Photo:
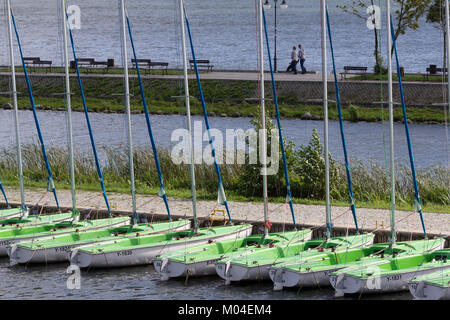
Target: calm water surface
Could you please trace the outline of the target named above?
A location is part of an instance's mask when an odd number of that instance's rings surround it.
[[[210,59],[217,69],[257,69],[255,4],[254,0],[185,0],[186,8],[190,21],[198,59]],[[127,0],[127,8],[132,24],[137,54],[142,58],[169,62],[169,67],[181,67],[181,49],[179,31],[177,0],[154,1],[138,0]],[[79,58],[91,57],[98,60],[115,59],[117,64],[121,64],[121,45],[118,0],[67,0],[68,5],[78,5],[81,10],[81,30],[73,30]],[[16,21],[21,38],[25,56],[35,56],[54,61],[54,65],[62,65],[63,56],[62,33],[60,29],[58,7],[60,0],[20,0],[13,3]],[[320,11],[319,0],[288,0],[288,10],[278,11],[277,46],[279,69],[285,69],[289,63],[292,46],[301,43],[306,50],[307,58],[306,65],[308,69],[321,70]],[[367,28],[365,20],[342,12],[336,5],[351,4],[352,0],[330,0],[328,3],[333,33],[337,67],[341,70],[344,65],[363,65],[371,68],[374,64],[373,52],[374,48],[373,32]],[[425,72],[425,68],[430,64],[442,65],[443,57],[443,36],[439,30],[422,19],[418,30],[410,30],[399,38],[398,45],[401,63],[407,72]],[[274,50],[274,11],[272,7],[267,13],[268,28],[273,54]],[[7,30],[5,24],[5,16],[2,11],[0,22],[0,43],[7,43]],[[8,60],[7,45],[0,46],[0,64],[6,64]],[[382,38],[381,53],[386,53],[385,38],[384,12],[382,13]]]
[[[297,294],[297,290],[285,290],[281,292],[272,292],[272,281],[236,284],[227,287],[219,277],[190,278],[186,287],[184,279],[164,282],[160,281],[156,272],[152,266],[147,266],[128,268],[81,271],[81,288],[77,290],[68,290],[66,284],[69,276],[66,272],[67,264],[61,264],[42,266],[19,266],[9,267],[9,259],[0,259],[0,299],[137,299],[162,299],[166,300],[191,299],[197,300],[206,299],[210,300],[215,299],[255,300],[274,299],[302,299],[315,300],[334,299],[334,291],[329,288],[324,288],[320,290],[304,290]],[[387,300],[412,299],[408,292],[383,295],[371,295],[360,297],[364,299],[380,299]],[[343,299],[358,299],[358,297],[346,297]]]
[[[359,122],[355,123],[347,122],[344,124],[349,157],[364,161],[375,160],[384,165],[385,157],[389,158],[389,139],[388,124]],[[449,166],[448,153],[450,146],[446,136],[446,128],[442,125],[411,124],[410,127],[416,166],[421,167],[428,167],[436,164]],[[127,147],[126,114],[117,114],[90,113],[91,121],[97,146]],[[66,119],[66,112],[39,111],[38,115],[46,145],[65,146],[67,142]],[[151,122],[156,142],[159,147],[170,149],[179,141],[171,142],[172,132],[176,129],[185,128],[185,116],[173,115],[151,115]],[[323,139],[323,121],[302,121],[297,119],[281,120],[285,139],[293,141],[298,146],[307,144],[315,127]],[[84,113],[73,112],[73,127],[75,148],[91,155],[89,138]],[[9,110],[0,110],[0,148],[12,148],[15,144],[13,112]],[[149,147],[150,143],[144,114],[132,115],[133,139],[134,146],[142,146]],[[32,111],[20,111],[20,125],[23,143],[38,142]],[[250,118],[232,118],[210,117],[211,127],[221,130],[242,128],[244,130],[251,128]],[[403,124],[395,123],[395,153],[397,162],[409,165],[409,160],[404,128]],[[329,136],[330,152],[335,159],[343,160],[343,154],[338,121],[330,121],[329,130]],[[193,121],[202,121],[203,117],[194,115]],[[197,151],[201,151],[201,143],[195,145]],[[100,157],[105,157],[100,147]],[[202,123],[203,133],[206,127]],[[225,147],[225,133],[223,143]]]

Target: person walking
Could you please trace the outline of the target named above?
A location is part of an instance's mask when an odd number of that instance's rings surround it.
[[[286,72],[293,71],[295,75],[296,73],[297,75],[297,68],[296,68],[298,61],[298,57],[297,53],[296,46],[294,46],[291,55],[291,62],[286,71]]]
[[[301,44],[299,44],[298,47],[298,53],[297,55],[300,62],[300,65],[302,70],[301,74],[305,74],[307,71],[304,65],[304,63],[306,59],[306,57],[304,49],[303,49]]]

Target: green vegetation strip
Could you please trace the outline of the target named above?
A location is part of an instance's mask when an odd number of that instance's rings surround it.
[[[296,147],[290,141],[287,145],[287,158],[291,180],[291,187],[294,203],[311,204],[324,204],[325,195],[324,180],[324,166],[323,149],[318,135],[315,130],[308,145]],[[390,205],[390,187],[388,167],[372,161],[364,162],[352,159],[351,168],[355,197],[357,207],[389,209]],[[245,165],[221,165],[222,178],[228,199],[234,201],[252,201],[261,202],[262,186],[259,167],[255,165],[250,165],[247,160]],[[418,181],[424,211],[450,213],[450,196],[448,187],[450,179],[450,169],[440,165],[418,170]],[[103,172],[108,192],[129,193],[127,149],[123,147],[117,148],[102,148],[105,158]],[[159,156],[167,193],[170,198],[190,198],[190,179],[188,166],[183,164],[179,165],[173,164],[169,150],[160,149]],[[134,151],[136,191],[141,194],[158,194],[159,189],[158,178],[151,148],[138,148]],[[38,145],[24,145],[23,150],[23,164],[26,188],[44,188],[47,182],[45,167]],[[77,152],[75,158],[76,187],[81,190],[99,191],[94,160],[87,153]],[[399,165],[396,169],[396,208],[403,210],[413,210],[413,187],[411,173],[408,167]],[[348,206],[348,192],[344,165],[330,158],[330,188],[333,205]],[[196,179],[199,200],[217,200],[217,179],[214,166],[202,164],[197,166]],[[67,150],[54,146],[48,149],[48,153],[57,188],[70,189]],[[11,149],[0,150],[0,174],[6,186],[18,186],[18,179],[15,150]],[[285,203],[285,189],[284,171],[280,169],[276,175],[268,176],[269,195],[271,202]]]
[[[208,111],[212,116],[245,117],[253,117],[258,107],[251,98],[258,97],[257,81],[242,81],[208,80],[204,82],[204,91],[208,104]],[[118,113],[124,112],[123,93],[123,80],[119,77],[84,77],[82,79],[87,101],[88,109],[93,112]],[[183,95],[183,79],[153,79],[145,78],[144,83],[144,89],[148,102],[150,112],[154,114],[184,114],[184,108],[181,100],[174,97]],[[63,76],[49,76],[31,75],[33,91],[38,109],[64,111],[64,98],[60,93],[64,91]],[[323,108],[319,105],[300,104],[298,97],[288,90],[283,93],[283,84],[278,82],[279,92],[280,115],[284,118],[311,118],[315,120],[323,120]],[[355,106],[351,105],[343,107],[343,114],[344,120],[353,121],[365,121],[374,122],[382,120],[380,107]],[[444,123],[446,114],[443,108],[408,107],[408,117],[412,122],[433,123]],[[142,113],[143,111],[137,79],[130,78],[131,107],[134,113]],[[18,91],[22,93],[19,97],[19,109],[30,109],[24,80],[18,76]],[[71,81],[72,107],[74,111],[82,111],[81,99],[76,81]],[[196,99],[191,99],[191,106],[192,114],[199,116],[202,112],[201,103]],[[336,105],[330,104],[329,109],[330,120],[338,120]],[[199,97],[196,81],[190,81],[191,96]],[[9,88],[9,77],[3,75],[0,79],[0,86]],[[402,121],[401,108],[395,108],[394,115],[394,121]],[[12,102],[10,97],[2,96],[0,100],[0,107]],[[267,107],[273,109],[273,105],[269,102]],[[306,113],[310,113],[310,117],[305,117]],[[273,112],[269,115],[274,116]]]

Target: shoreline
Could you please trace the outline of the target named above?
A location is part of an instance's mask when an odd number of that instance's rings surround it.
[[[374,230],[382,225],[386,231],[389,227],[390,219],[390,209],[380,209],[357,208],[357,218],[361,229]],[[259,222],[263,221],[263,202],[251,202],[229,201],[231,215],[234,220]],[[325,222],[325,205],[312,205],[294,204],[294,210],[297,224],[302,225],[324,226]],[[446,213],[424,212],[424,219],[428,234],[450,235],[450,214]],[[165,215],[166,211],[163,201],[156,195],[150,195],[136,194],[138,212],[148,215]],[[418,213],[396,210],[397,230],[404,233],[423,233]],[[80,210],[92,210],[97,211],[106,209],[100,192],[77,190],[78,206]],[[108,192],[112,211],[131,215],[131,194],[112,192]],[[273,223],[292,225],[291,214],[284,204],[269,202],[269,220]],[[351,212],[347,208],[331,205],[334,228],[354,228]],[[176,199],[169,197],[169,203],[172,216],[185,216],[192,219],[192,202],[188,199]],[[199,219],[204,220],[208,218],[210,212],[216,207],[217,201],[199,200],[197,204],[197,212]],[[31,207],[39,200],[44,192],[29,188],[25,190],[26,194],[27,204]],[[71,191],[59,189],[58,194],[61,207],[69,208],[72,204]],[[20,193],[17,189],[7,188],[11,203],[20,203]],[[55,206],[54,201],[49,193],[45,206]]]
[[[257,103],[248,100],[258,96],[258,83],[253,72],[208,72],[201,74],[203,90],[210,116],[233,117],[252,117],[257,111]],[[276,83],[281,117],[287,119],[323,120],[323,107],[316,101],[321,98],[322,86],[315,73],[302,76],[281,73],[276,75]],[[380,105],[380,100],[386,101],[387,97],[380,98],[387,95],[387,84],[383,81],[359,81],[350,79],[340,82],[340,88],[344,120],[355,121],[382,122],[383,110],[387,112],[387,105]],[[441,83],[425,82],[405,82],[404,86],[409,122],[433,124],[445,123],[446,115],[443,99],[444,88]],[[118,95],[123,91],[123,80],[120,74],[83,73],[82,80],[88,108],[90,112],[124,113],[122,97]],[[143,75],[142,79],[149,108],[151,114],[183,114],[181,104],[172,97],[179,96],[183,86],[181,75]],[[31,73],[33,93],[39,110],[65,111],[64,98],[56,95],[60,92],[64,81],[63,74]],[[137,114],[143,113],[137,77],[130,75],[131,112]],[[30,109],[25,80],[23,74],[17,73],[17,90],[21,93],[18,100],[20,109]],[[73,111],[83,111],[78,84],[71,80],[72,103]],[[268,113],[274,106],[269,99],[273,99],[270,81],[266,81]],[[198,96],[198,86],[191,73],[189,83],[193,98]],[[10,97],[4,96],[0,98],[0,108],[12,109]],[[192,115],[201,114],[200,101],[192,98]],[[0,74],[0,86],[9,87],[9,74],[4,72]],[[335,103],[330,103],[329,116],[331,120],[338,119]],[[394,108],[394,121],[401,122],[403,118],[400,106]],[[394,101],[400,101],[398,85],[394,85]],[[329,93],[330,97],[335,97],[334,86],[330,86]]]

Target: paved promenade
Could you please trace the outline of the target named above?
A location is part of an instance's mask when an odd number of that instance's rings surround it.
[[[358,221],[361,229],[376,230],[376,222],[383,223],[386,230],[390,229],[390,210],[377,209],[357,208]],[[263,221],[263,203],[245,202],[239,202],[229,201],[232,218],[239,220],[258,221]],[[295,204],[294,207],[297,223],[318,226],[325,225],[325,206]],[[424,213],[424,218],[428,233],[450,235],[450,213],[428,213]],[[401,211],[396,211],[397,231],[422,233],[422,231],[418,214]],[[163,202],[159,197],[146,195],[137,195],[137,206],[138,212],[145,213],[166,214]],[[78,209],[89,209],[93,208],[106,209],[100,192],[77,191]],[[269,221],[291,223],[291,218],[289,210],[284,204],[276,203],[269,203]],[[332,216],[335,227],[354,227],[351,212],[344,207],[332,207]],[[130,194],[108,193],[112,210],[131,212],[131,198]],[[192,201],[171,199],[169,194],[169,201],[172,215],[178,215],[192,217]],[[216,205],[215,201],[200,201],[197,202],[198,217],[207,217]],[[61,207],[71,207],[71,190],[57,190]],[[27,189],[26,194],[27,203],[31,206],[42,197],[44,190],[39,191]],[[7,192],[11,203],[20,203],[19,191],[8,187]],[[55,206],[52,194],[47,194],[47,205]]]
[[[201,79],[206,80],[234,80],[255,81],[259,80],[259,76],[257,72],[233,71],[214,71],[212,72],[205,72],[200,75]],[[275,81],[322,81],[322,73],[314,72],[304,74],[299,73],[296,75],[292,73],[280,72],[275,74]],[[141,75],[143,78],[156,79],[183,79],[183,74],[175,75],[165,75],[148,73],[141,71]],[[107,73],[82,73],[82,77],[90,77],[97,78],[95,77],[110,78],[122,78],[123,74]],[[30,74],[31,78],[35,76],[65,77],[63,73],[46,73],[34,72]],[[267,82],[271,80],[269,72],[265,72],[265,79]],[[9,76],[9,73],[5,72],[0,72],[0,76]],[[195,79],[195,74],[191,73],[187,76],[191,79]],[[334,81],[333,74],[328,75],[330,81]],[[138,76],[135,74],[129,74],[130,79]],[[76,74],[71,74],[71,77],[76,77]],[[23,75],[23,73],[18,72],[17,75]],[[349,79],[352,76],[348,76]]]

